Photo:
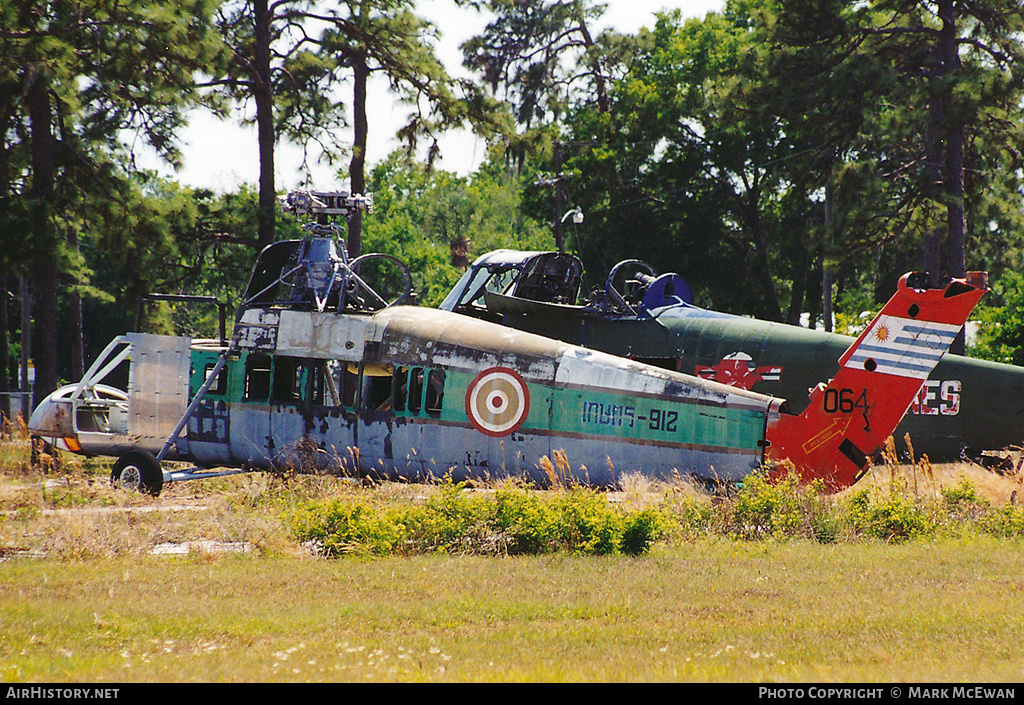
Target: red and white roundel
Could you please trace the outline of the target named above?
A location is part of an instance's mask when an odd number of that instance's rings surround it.
[[[520,427],[525,420],[529,411],[530,397],[527,384],[519,374],[513,370],[501,367],[494,367],[479,373],[467,390],[465,402],[467,415],[475,428],[485,434],[496,437],[508,435]]]

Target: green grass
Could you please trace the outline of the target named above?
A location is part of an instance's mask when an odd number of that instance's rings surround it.
[[[1016,682],[1024,668],[1019,646],[1024,635],[1024,535],[1019,507],[1008,502],[1021,480],[971,468],[885,467],[848,492],[826,498],[797,487],[749,485],[740,494],[713,499],[683,484],[664,486],[633,477],[618,493],[539,492],[509,485],[470,491],[458,487],[386,484],[369,488],[325,477],[282,477],[254,474],[170,486],[157,498],[110,489],[107,463],[74,461],[59,474],[40,475],[20,461],[21,448],[0,450],[0,625],[0,682],[480,681]],[[351,507],[362,507],[375,533],[393,538],[389,551],[361,550],[344,531],[336,558],[314,555],[299,529],[312,525],[327,536]],[[623,552],[624,517],[657,517],[658,537],[635,556]],[[154,555],[154,548],[202,541],[248,549],[240,554],[199,543],[183,555]],[[577,541],[581,525],[612,529],[620,543]],[[574,518],[577,538],[565,541],[566,517]]]
[[[123,558],[67,562],[42,560],[8,562],[0,573],[0,616],[5,626],[0,642],[3,680],[25,682],[239,681],[643,681],[666,680],[765,682],[824,681],[1015,682],[1024,666],[1019,647],[1022,627],[1019,599],[1024,583],[1021,543],[984,541],[826,546],[806,541],[760,544],[710,540],[658,549],[644,558],[551,556],[498,558],[433,555],[404,558],[322,560],[282,557]]]

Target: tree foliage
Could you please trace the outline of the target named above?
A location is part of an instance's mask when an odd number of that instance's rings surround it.
[[[1018,361],[1012,309],[1018,305],[1014,272],[1024,265],[1024,67],[1024,17],[1017,0],[726,0],[721,11],[694,18],[667,11],[633,37],[602,27],[603,7],[587,0],[458,0],[458,7],[489,13],[490,23],[462,46],[465,66],[482,80],[455,80],[435,55],[437,29],[418,17],[414,0],[352,0],[337,4],[285,0],[13,0],[0,5],[0,269],[32,280],[40,392],[75,372],[63,351],[75,348],[77,310],[81,309],[88,355],[134,323],[137,301],[152,291],[213,294],[233,305],[261,242],[296,236],[295,223],[275,217],[274,149],[282,139],[322,147],[330,160],[347,156],[350,189],[375,195],[375,213],[353,225],[350,253],[380,250],[408,261],[422,304],[438,304],[470,260],[496,247],[569,249],[581,255],[591,277],[601,278],[616,261],[636,258],[689,279],[703,305],[793,323],[846,307],[864,307],[888,294],[903,271],[925,268],[944,277],[970,269],[988,269],[995,284],[980,355]],[[187,111],[200,104],[220,114],[250,100],[260,132],[261,174],[258,184],[226,195],[197,190],[133,170],[132,147],[146,142],[172,164],[180,159],[177,140]],[[377,107],[367,102],[366,83],[374,73],[385,78],[410,111],[400,135],[408,149],[372,166],[364,161]],[[468,125],[490,140],[492,158],[471,176],[433,170],[441,132]],[[182,315],[161,303],[144,308],[144,328],[213,335],[214,312]],[[562,231],[567,212],[579,206],[585,222]],[[427,144],[425,161],[413,158]]]
[[[179,158],[175,140],[186,109],[199,100],[193,74],[205,65],[217,43],[210,30],[211,1],[205,0],[21,0],[3,5],[0,35],[0,125],[4,133],[0,194],[10,200],[6,229],[19,258],[11,269],[32,277],[38,341],[34,348],[37,392],[50,392],[58,383],[58,304],[62,277],[85,275],[65,242],[77,240],[76,227],[110,211],[102,199],[114,198],[123,185],[123,174],[115,164],[125,153],[124,134],[135,134],[172,162]]]
[[[395,153],[372,170],[368,186],[375,196],[374,211],[365,221],[367,249],[397,256],[406,262],[412,273],[420,304],[437,306],[458,280],[467,264],[477,256],[495,249],[551,249],[550,229],[523,214],[520,205],[521,182],[519,177],[494,164],[488,165],[469,178],[433,169]]]

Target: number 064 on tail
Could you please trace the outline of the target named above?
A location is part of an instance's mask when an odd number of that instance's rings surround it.
[[[793,465],[803,478],[820,477],[831,489],[852,485],[866,469],[870,456],[879,449],[896,427],[917,395],[926,379],[959,332],[970,313],[987,289],[985,275],[971,272],[965,280],[953,280],[943,289],[926,289],[920,275],[907,274],[900,279],[896,293],[839,360],[840,370],[832,380],[811,390],[811,402],[800,416],[782,414],[767,426],[768,459]]]

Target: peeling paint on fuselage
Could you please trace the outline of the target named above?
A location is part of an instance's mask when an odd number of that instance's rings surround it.
[[[263,468],[292,464],[303,470],[361,473],[413,480],[450,475],[454,478],[521,476],[546,482],[554,463],[541,463],[542,458],[565,458],[559,470],[577,480],[601,485],[614,483],[619,475],[630,471],[665,477],[676,473],[725,480],[738,480],[761,464],[766,421],[778,402],[772,398],[600,353],[449,312],[413,307],[393,307],[369,316],[249,308],[235,326],[239,353],[228,366],[227,393],[199,414],[192,450],[198,460]]]

